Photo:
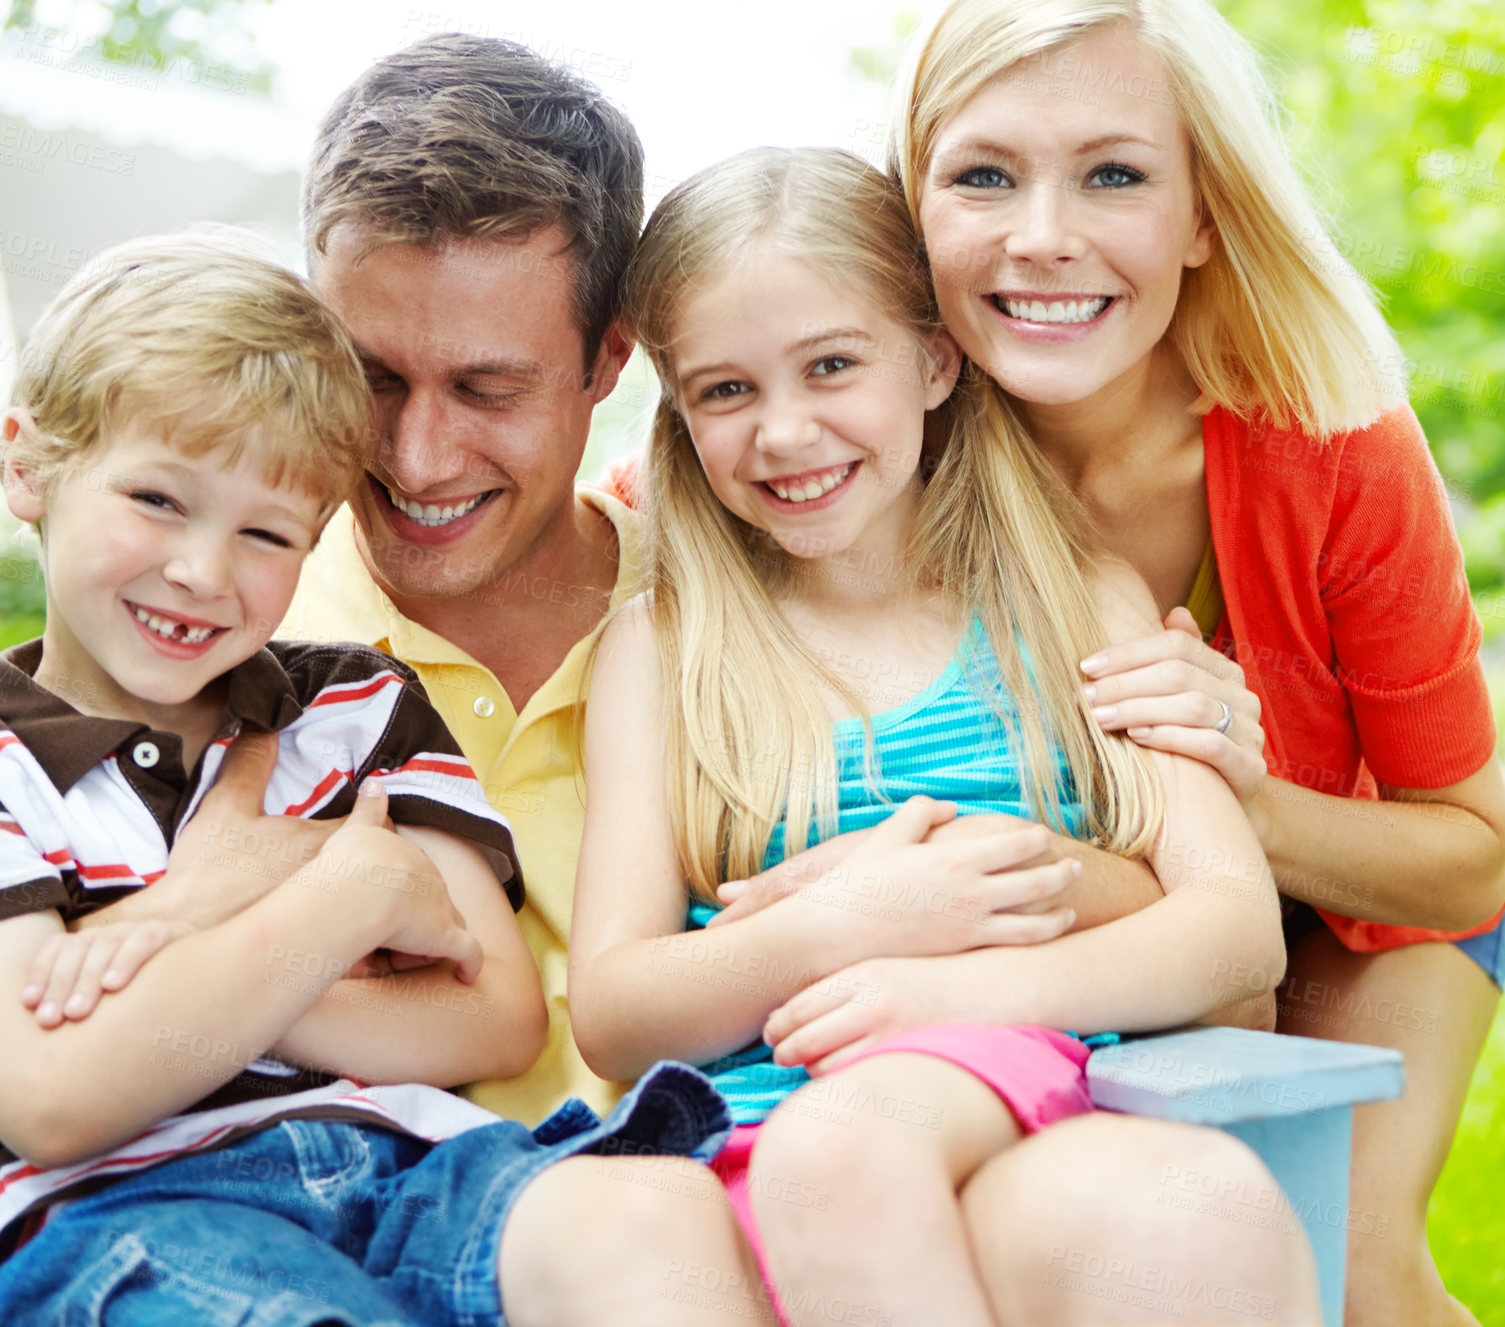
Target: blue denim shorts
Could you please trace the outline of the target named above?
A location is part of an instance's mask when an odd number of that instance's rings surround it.
[[[668,1154],[710,1159],[732,1127],[725,1105],[704,1077],[686,1066],[663,1064],[646,1075],[604,1123],[579,1100],[571,1100],[533,1132],[512,1121],[482,1126],[436,1145],[366,1123],[287,1120],[216,1151],[191,1154],[122,1180],[63,1205],[38,1234],[0,1265],[0,1323],[13,1327],[306,1327],[321,1323],[368,1327],[474,1327],[504,1323],[497,1267],[502,1230],[521,1189],[548,1166],[571,1155]]]
[[[1505,918],[1490,931],[1453,943],[1477,963],[1498,987],[1505,988]]]

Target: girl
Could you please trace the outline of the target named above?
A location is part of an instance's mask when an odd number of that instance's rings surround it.
[[[1247,810],[1296,916],[1283,1030],[1395,1046],[1406,1054],[1410,1087],[1403,1101],[1361,1108],[1356,1115],[1347,1318],[1354,1324],[1475,1321],[1446,1294],[1428,1252],[1423,1219],[1498,997],[1505,804],[1471,606],[1441,484],[1403,393],[1403,359],[1366,286],[1333,247],[1264,111],[1270,99],[1247,46],[1203,0],[958,0],[917,40],[892,159],[931,257],[943,320],[964,351],[1006,393],[998,446],[1031,445],[1083,502],[1103,542],[1146,578],[1167,628],[1085,659],[1088,697],[1101,724],[1154,749],[1196,757],[1223,774]]]
[[[789,1321],[816,1321],[833,1296],[907,1323],[987,1324],[996,1321],[967,1249],[956,1192],[985,1160],[1045,1124],[1087,1110],[1081,1043],[1050,1029],[1151,1028],[1193,1019],[1243,995],[1227,973],[1282,965],[1275,896],[1249,827],[1224,783],[1203,767],[1105,737],[1081,700],[1076,659],[1146,624],[1148,597],[1131,576],[1089,558],[1065,497],[1028,448],[999,448],[996,393],[957,380],[957,352],[943,332],[902,200],[880,174],[845,152],[757,150],[712,168],[669,193],[648,225],[628,280],[632,321],[663,382],[645,480],[651,533],[648,594],[607,626],[595,666],[586,727],[587,806],[572,943],[571,998],[575,1033],[588,1064],[604,1077],[631,1078],[662,1057],[709,1064],[740,1125],[718,1168],[755,1247],[760,1233]],[[832,1065],[819,1047],[781,1045],[775,1057],[757,1040],[785,1000],[811,988],[842,1005],[878,1000],[844,974],[866,958],[942,954],[1054,937],[1074,919],[1050,901],[1079,871],[1073,862],[1040,859],[1047,831],[1025,817],[1151,860],[1167,897],[1119,925],[1007,951],[1007,996],[991,1027],[947,1026],[847,1052],[839,1075],[807,1083]],[[714,911],[717,886],[837,834],[801,889],[750,916],[682,937]],[[1310,1283],[1293,1297],[1291,1321],[1313,1315]],[[879,1201],[898,1193],[906,1205],[902,1228]],[[957,812],[998,816],[952,825]]]

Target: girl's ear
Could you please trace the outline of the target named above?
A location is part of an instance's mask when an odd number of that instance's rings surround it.
[[[933,410],[946,401],[954,390],[959,374],[962,361],[962,351],[948,332],[938,328],[928,339],[926,346],[929,370],[926,380],[926,410]]]
[[[45,512],[45,497],[24,460],[18,457],[15,442],[19,436],[26,445],[21,450],[26,453],[34,450],[36,427],[33,417],[24,409],[12,407],[4,415],[4,433],[5,445],[3,483],[7,506],[18,519],[33,524],[40,522]]]

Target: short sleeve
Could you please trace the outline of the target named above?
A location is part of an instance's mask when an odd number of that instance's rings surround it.
[[[524,896],[522,877],[509,822],[490,805],[472,769],[415,676],[408,673],[385,733],[354,780],[356,788],[367,777],[377,778],[388,792],[390,818],[396,823],[434,828],[470,841],[482,852],[506,890],[515,910],[521,908]]]
[[[64,875],[74,864],[49,803],[50,785],[32,756],[12,733],[0,730],[0,920],[54,908],[67,915],[75,902]]]
[[[1494,719],[1478,651],[1482,632],[1472,603],[1444,486],[1414,412],[1406,407],[1383,416],[1373,427],[1335,439],[1337,472],[1332,517],[1318,572],[1340,680],[1348,693],[1365,761],[1380,782],[1399,787],[1442,787],[1461,781],[1482,767],[1496,748]]]
[[[387,791],[392,822],[436,829],[471,842],[481,851],[517,910],[523,905],[523,882],[509,822],[490,805],[477,778],[410,667],[366,646],[274,641],[267,646],[285,670],[303,712],[279,733],[278,767],[268,788],[267,813],[333,818],[351,811],[359,785],[369,776],[378,779]]]

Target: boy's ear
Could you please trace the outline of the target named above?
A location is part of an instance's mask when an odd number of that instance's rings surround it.
[[[930,337],[926,347],[930,363],[926,383],[926,410],[933,410],[946,401],[954,389],[960,372],[962,353],[958,345],[948,332],[938,328]]]
[[[13,406],[4,415],[4,436],[5,444],[3,482],[7,506],[18,519],[34,524],[40,522],[45,512],[45,496],[21,456],[34,451],[36,439],[36,424],[29,411]],[[19,449],[14,445],[19,437],[23,445]]]

